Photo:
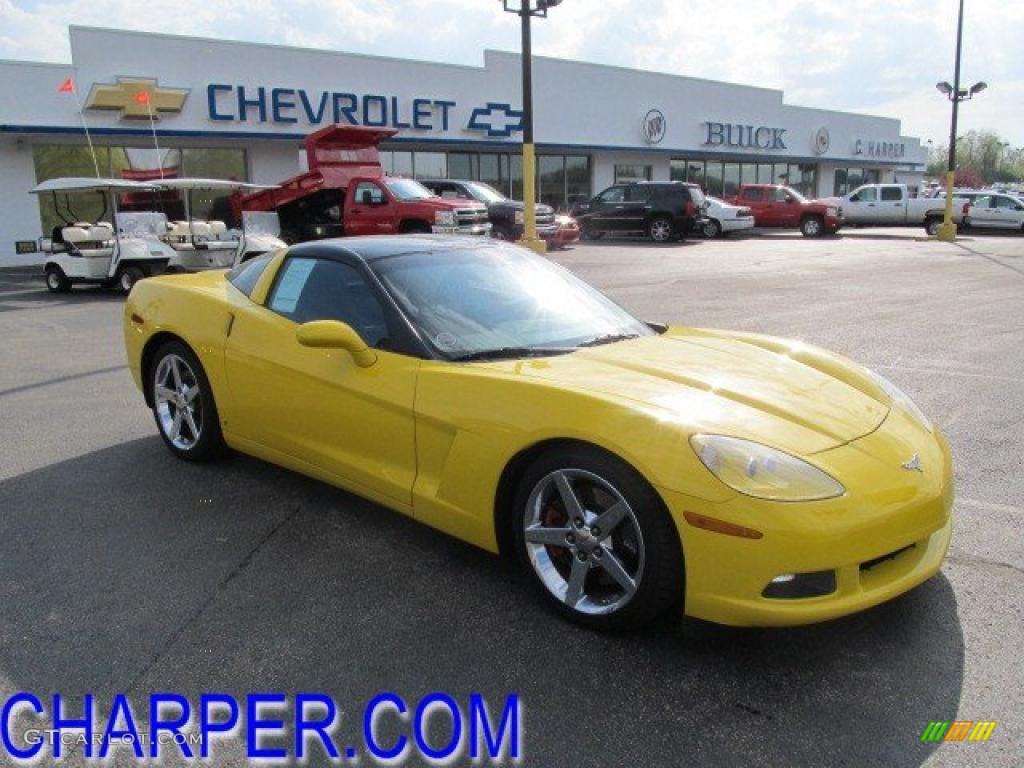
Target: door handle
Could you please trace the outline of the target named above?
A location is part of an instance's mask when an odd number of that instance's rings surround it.
[[[623,209],[626,207],[623,205],[617,205],[616,204],[615,209]]]
[[[902,207],[903,204],[901,203],[895,203],[895,207]]]

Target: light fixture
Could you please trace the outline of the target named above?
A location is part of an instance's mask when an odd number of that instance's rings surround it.
[[[953,86],[945,81],[943,81],[936,84],[936,89],[941,93],[948,96],[953,92]]]
[[[972,96],[982,92],[988,87],[986,82],[981,81],[973,85],[969,90],[969,94]]]

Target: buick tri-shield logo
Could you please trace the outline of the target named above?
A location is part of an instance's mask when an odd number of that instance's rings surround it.
[[[658,144],[664,139],[667,127],[666,119],[664,115],[660,110],[652,109],[645,116],[643,120],[642,129],[645,140],[651,144]]]

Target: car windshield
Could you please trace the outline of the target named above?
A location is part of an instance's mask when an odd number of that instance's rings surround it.
[[[504,195],[490,185],[480,182],[472,182],[465,185],[470,191],[474,198],[483,203],[490,203],[501,202],[507,199]]]
[[[654,335],[654,331],[594,289],[563,268],[517,246],[471,245],[461,248],[401,254],[372,261],[370,266],[413,324],[436,351],[448,359],[498,357],[523,357],[572,351],[579,346],[606,343],[632,337]]]
[[[808,202],[807,198],[802,195],[801,193],[790,187],[784,187],[783,189],[789,194],[793,196],[796,200],[802,203]]]
[[[434,197],[434,193],[418,182],[412,179],[396,178],[385,178],[384,182],[390,192],[397,198],[404,201],[424,199]]]

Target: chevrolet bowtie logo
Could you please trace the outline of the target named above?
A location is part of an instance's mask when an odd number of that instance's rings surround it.
[[[509,137],[515,132],[523,131],[523,112],[511,109],[510,104],[492,103],[488,102],[486,108],[475,108],[466,129],[476,131],[485,131],[489,137]]]
[[[118,78],[116,85],[94,84],[84,105],[85,109],[119,110],[121,119],[150,119],[159,120],[159,112],[174,113],[181,112],[189,89],[165,88],[158,87],[156,79],[132,78]]]

